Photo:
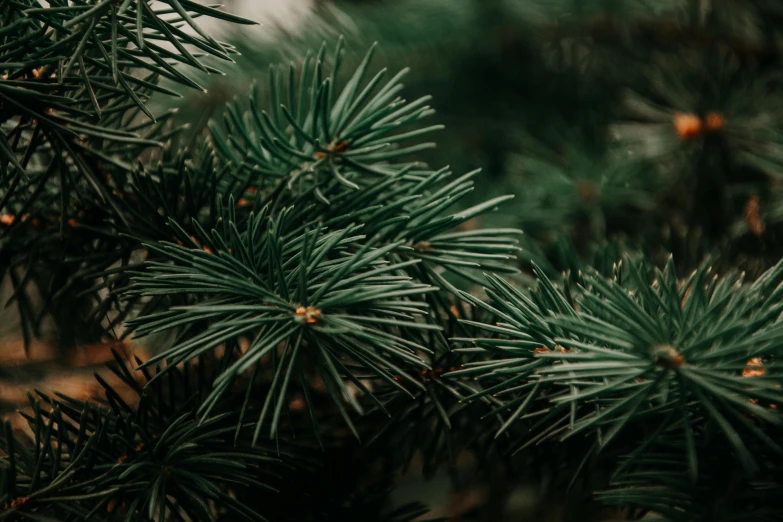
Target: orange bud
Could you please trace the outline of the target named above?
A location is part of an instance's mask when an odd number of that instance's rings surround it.
[[[678,113],[673,116],[673,124],[677,132],[681,139],[689,139],[699,135],[702,131],[702,121],[698,116],[692,113]]]
[[[306,407],[306,402],[302,396],[294,397],[289,406],[291,410],[296,411],[303,411]]]
[[[668,369],[673,369],[673,366],[682,366],[685,362],[684,356],[676,349],[670,345],[664,345],[656,347],[657,355],[657,364],[662,367]]]
[[[25,496],[21,497],[18,497],[12,500],[11,504],[11,508],[16,508],[20,507],[26,503],[29,499],[29,496]]]
[[[348,148],[348,141],[346,140],[342,140],[342,141],[335,145],[330,146],[330,150],[332,150],[338,152],[342,151]]]
[[[307,324],[317,324],[317,317],[321,316],[321,311],[312,306],[299,306],[296,311],[295,314],[300,317],[304,317]]]
[[[759,377],[764,375],[766,371],[761,357],[754,357],[749,359],[745,367],[742,372],[742,377]]]
[[[720,113],[716,112],[709,112],[706,116],[704,120],[704,127],[707,132],[716,132],[722,130],[725,124],[725,119]]]
[[[747,200],[745,207],[745,220],[752,233],[757,236],[761,236],[765,230],[765,225],[761,217],[760,206],[760,198],[756,193]]]

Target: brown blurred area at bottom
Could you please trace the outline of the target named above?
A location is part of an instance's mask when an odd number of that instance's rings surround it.
[[[143,348],[130,342],[109,340],[102,342],[80,346],[65,355],[54,345],[42,340],[32,339],[26,351],[23,338],[15,336],[0,337],[0,420],[9,422],[17,432],[25,432],[29,430],[27,422],[19,412],[33,412],[28,394],[36,398],[35,390],[51,395],[62,394],[78,400],[94,400],[101,401],[104,396],[104,389],[94,377],[96,373],[114,388],[130,403],[137,397],[105,364],[115,359],[112,350],[125,359],[137,356],[145,360],[146,356]]]

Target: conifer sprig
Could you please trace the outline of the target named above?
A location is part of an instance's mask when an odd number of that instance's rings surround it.
[[[346,379],[381,409],[385,409],[362,379],[373,377],[405,394],[411,394],[397,379],[423,390],[423,384],[409,375],[430,368],[429,360],[447,347],[438,319],[448,317],[450,304],[437,290],[458,291],[448,272],[476,282],[475,269],[514,271],[508,263],[516,249],[515,230],[458,230],[469,221],[491,211],[508,198],[497,198],[454,213],[453,209],[473,188],[474,172],[454,178],[448,168],[432,171],[410,162],[381,168],[380,158],[348,160],[350,149],[332,150],[328,159],[317,145],[326,136],[341,131],[335,122],[352,110],[361,121],[366,108],[372,121],[388,120],[379,129],[357,122],[356,131],[342,135],[354,140],[382,140],[409,123],[408,111],[414,111],[416,121],[423,113],[396,97],[400,87],[393,82],[375,93],[377,81],[359,89],[370,55],[358,68],[324,121],[318,107],[329,100],[334,72],[322,80],[323,48],[314,64],[307,58],[302,74],[309,79],[299,87],[301,117],[275,129],[274,119],[253,105],[241,118],[236,107],[227,109],[229,122],[256,121],[254,129],[224,136],[214,125],[211,133],[222,163],[221,180],[190,182],[224,201],[220,212],[204,206],[181,221],[171,214],[169,224],[175,239],[163,238],[154,230],[161,242],[143,242],[148,259],[124,295],[131,302],[157,303],[126,324],[142,335],[166,331],[177,331],[177,341],[147,364],[165,360],[174,365],[241,336],[250,336],[252,344],[236,363],[226,368],[203,412],[241,376],[275,360],[272,391],[257,423],[257,434],[268,421],[270,433],[276,435],[289,388],[309,388],[302,371],[314,367],[338,406],[346,399],[358,413],[364,410],[345,385]],[[227,145],[241,135],[260,146],[288,148],[289,159],[306,152],[313,161],[306,173],[271,150],[239,159]],[[328,180],[300,186],[296,180],[325,168],[328,162],[340,168],[326,170]],[[140,177],[133,184],[146,187],[148,206],[159,200],[157,182]],[[276,157],[275,172],[256,161]],[[318,136],[306,140],[300,129],[309,129]],[[271,92],[274,99],[276,77],[273,73]],[[344,419],[352,426],[346,411],[339,407]],[[405,138],[419,136],[414,128]],[[296,98],[295,90],[288,92],[290,101]],[[340,45],[334,61],[339,65]],[[210,175],[203,167],[198,174]]]
[[[733,450],[733,457],[749,474],[759,469],[761,450],[780,453],[781,449],[769,433],[783,422],[777,405],[783,398],[779,383],[781,286],[782,263],[775,266],[751,284],[744,284],[740,275],[730,273],[718,278],[705,265],[683,281],[678,279],[671,259],[664,270],[652,269],[646,262],[627,259],[610,280],[592,272],[582,275],[579,292],[558,289],[540,272],[535,290],[527,295],[496,276],[490,277],[489,304],[464,293],[465,298],[493,313],[499,322],[482,326],[490,336],[472,340],[468,351],[482,351],[491,356],[451,375],[473,374],[488,383],[474,398],[489,393],[506,396],[506,428],[517,422],[526,425],[531,435],[519,443],[523,447],[547,438],[567,439],[576,435],[595,437],[602,448],[617,440],[617,435],[649,423],[683,431],[686,442],[681,458],[689,463],[692,478],[700,477],[697,446],[704,430],[718,432]]]
[[[98,306],[91,307],[88,298],[65,303],[64,296],[100,294],[93,278],[118,262],[127,263],[136,246],[118,238],[117,231],[128,232],[130,214],[122,199],[136,197],[125,192],[135,163],[147,158],[172,136],[171,111],[154,117],[146,104],[153,94],[179,95],[160,81],[199,87],[187,74],[188,67],[219,74],[205,57],[231,61],[232,45],[219,43],[199,28],[197,18],[212,17],[236,24],[252,22],[190,0],[167,0],[162,2],[93,0],[76,2],[56,0],[43,7],[39,1],[25,0],[0,4],[0,212],[0,276],[10,278],[26,341],[41,333],[41,324],[53,315],[59,326],[71,324],[80,332],[69,332],[65,338],[95,338],[94,318],[101,321],[117,308],[117,302],[101,294]],[[35,291],[42,293],[43,306],[29,302]],[[122,315],[108,320],[115,327]]]
[[[400,144],[439,129],[440,125],[403,131],[404,127],[417,122],[433,113],[428,96],[410,102],[398,96],[403,86],[400,81],[407,71],[402,71],[385,81],[386,69],[379,71],[369,81],[365,80],[375,45],[342,88],[337,88],[343,49],[339,39],[328,75],[326,73],[326,46],[322,46],[316,57],[306,56],[298,74],[293,62],[287,69],[272,67],[269,72],[266,94],[269,101],[268,110],[259,108],[258,86],[253,87],[247,112],[238,102],[229,106],[224,117],[224,126],[210,124],[212,138],[217,150],[226,160],[264,176],[266,182],[285,183],[289,190],[313,190],[317,197],[328,204],[321,187],[335,182],[354,190],[376,178],[394,174],[401,167],[389,165],[390,161],[433,147],[435,143],[416,143],[407,147]]]
[[[320,219],[326,226],[343,228],[351,224],[363,224],[363,233],[383,243],[400,242],[406,248],[393,251],[400,261],[419,259],[422,263],[408,267],[412,276],[440,287],[455,288],[443,274],[444,270],[477,283],[476,268],[502,272],[514,271],[509,262],[517,250],[517,230],[501,229],[464,230],[466,225],[507,201],[510,196],[495,198],[458,212],[451,211],[473,191],[478,170],[457,177],[447,168],[432,171],[409,157],[435,144],[417,142],[442,125],[420,127],[413,125],[433,113],[427,96],[411,102],[401,96],[403,71],[384,83],[385,69],[366,80],[374,46],[340,89],[341,39],[327,72],[327,50],[323,46],[315,57],[306,56],[297,76],[293,63],[286,72],[277,68],[270,69],[266,109],[261,108],[258,94],[254,92],[246,109],[240,102],[227,107],[223,125],[210,124],[211,136],[218,156],[248,185],[242,197],[256,209],[271,201],[276,209],[292,206],[292,220],[307,223]]]
[[[0,9],[3,26],[0,57],[0,144],[2,172],[9,182],[26,172],[13,186],[18,197],[53,179],[60,182],[75,175],[72,183],[94,189],[104,199],[111,191],[95,162],[111,160],[112,154],[106,148],[131,144],[137,146],[132,152],[156,144],[159,137],[131,131],[134,113],[141,110],[151,121],[155,119],[145,103],[153,91],[176,94],[156,84],[159,77],[193,87],[201,87],[174,65],[181,62],[204,71],[219,72],[202,63],[187,47],[198,49],[200,54],[230,60],[231,45],[218,43],[198,26],[195,18],[206,16],[242,23],[252,22],[188,0],[168,0],[156,3],[100,0],[79,3],[55,2],[48,9],[31,0],[4,4]],[[68,185],[61,185],[59,190],[68,191]],[[183,30],[188,25],[196,34]],[[171,44],[175,51],[162,44]]]
[[[254,338],[244,355],[217,380],[210,405],[242,375],[264,364],[268,356],[279,357],[268,405],[277,404],[273,411],[264,410],[258,420],[258,430],[268,413],[272,435],[276,433],[282,405],[291,382],[307,387],[301,376],[303,356],[315,366],[337,403],[342,403],[341,395],[349,399],[356,410],[362,411],[345,386],[344,377],[369,393],[356,370],[349,371],[344,362],[347,357],[374,376],[395,384],[394,374],[408,375],[398,364],[407,369],[428,367],[421,356],[431,350],[405,332],[439,328],[417,319],[428,311],[422,295],[437,288],[420,284],[399,273],[408,263],[390,263],[383,257],[400,243],[374,246],[372,241],[360,243],[364,239],[358,226],[329,232],[318,228],[302,234],[289,235],[290,221],[285,211],[277,218],[270,217],[268,206],[256,215],[251,215],[242,234],[229,212],[211,235],[202,235],[203,245],[147,245],[161,260],[147,263],[146,270],[135,277],[129,292],[144,296],[177,295],[189,297],[192,303],[135,319],[130,323],[140,335],[179,328],[181,341],[144,364],[148,365],[166,359],[172,366],[245,334]],[[206,329],[193,329],[206,320]]]
[[[241,432],[247,437],[238,438],[234,411],[230,409],[208,420],[198,419],[193,408],[206,396],[211,381],[193,365],[187,365],[162,375],[154,371],[132,372],[128,363],[115,353],[116,363],[111,366],[122,386],[110,385],[101,376],[97,378],[105,394],[105,403],[79,401],[58,393],[54,397],[38,392],[38,398],[30,397],[33,413],[27,417],[33,440],[18,437],[7,422],[0,437],[0,447],[5,455],[0,482],[1,520],[168,520],[185,516],[195,520],[217,520],[220,515],[242,520],[265,521],[260,513],[238,501],[236,496],[242,488],[273,491],[281,471],[296,461],[288,452],[249,446],[250,426],[244,425]]]

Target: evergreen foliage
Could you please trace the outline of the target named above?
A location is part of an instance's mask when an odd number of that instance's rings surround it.
[[[413,522],[427,516],[428,506],[393,499],[399,473],[420,466],[428,479],[442,470],[461,483],[460,460],[472,456],[479,482],[532,475],[553,498],[577,497],[581,519],[688,521],[782,520],[781,376],[783,267],[774,239],[781,220],[778,52],[781,10],[768,2],[662,2],[488,1],[479,8],[465,1],[426,4],[426,13],[453,12],[452,26],[471,28],[455,46],[453,29],[428,35],[457,64],[487,23],[546,76],[529,83],[575,78],[575,106],[610,95],[599,110],[510,128],[513,112],[487,132],[515,151],[496,163],[516,174],[495,184],[520,196],[499,195],[480,170],[430,167],[434,113],[429,95],[408,97],[402,82],[408,71],[373,70],[374,45],[361,57],[345,49],[342,37],[287,65],[273,65],[248,91],[188,131],[171,109],[157,115],[150,96],[180,96],[181,88],[200,90],[218,62],[233,62],[245,44],[220,42],[199,26],[199,18],[249,26],[251,21],[190,0],[0,1],[0,273],[9,284],[26,343],[52,325],[62,354],[99,339],[147,344],[152,354],[144,359],[114,352],[112,383],[96,373],[101,396],[87,400],[31,389],[27,431],[0,429],[0,520],[363,521]],[[382,7],[353,6],[395,35],[406,17],[378,16]],[[312,31],[319,42],[344,20],[339,10],[320,6],[327,33]],[[407,56],[409,39],[401,35],[385,56]],[[512,24],[536,29],[524,38],[501,31]],[[508,93],[516,85],[500,77],[485,83]],[[490,51],[478,47],[477,63]],[[645,71],[627,65],[647,61]]]
[[[778,265],[748,285],[736,273],[718,277],[704,266],[681,282],[671,260],[662,271],[649,266],[644,260],[626,259],[610,279],[594,272],[582,275],[578,289],[559,290],[539,271],[537,287],[528,296],[495,275],[489,279],[489,304],[465,293],[465,298],[495,315],[498,321],[478,326],[492,336],[467,340],[473,345],[458,351],[484,351],[492,355],[446,376],[474,375],[487,384],[473,397],[491,393],[505,399],[500,409],[507,417],[498,434],[513,426],[527,425],[517,444],[516,452],[543,441],[587,437],[594,441],[585,459],[618,446],[630,454],[615,471],[613,482],[622,489],[602,493],[602,499],[657,511],[667,505],[666,520],[690,520],[705,507],[688,492],[705,476],[711,481],[716,477],[743,475],[748,481],[761,471],[774,474],[781,449],[776,440],[783,419],[776,404],[783,398],[774,362],[780,358],[779,305],[782,265]],[[724,455],[717,464],[711,456]]]

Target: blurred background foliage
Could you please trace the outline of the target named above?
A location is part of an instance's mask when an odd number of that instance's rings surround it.
[[[259,27],[236,29],[223,35],[243,53],[229,77],[203,77],[208,94],[188,90],[177,103],[180,121],[189,123],[194,137],[229,99],[246,95],[248,84],[258,81],[261,95],[269,64],[292,61],[344,34],[348,50],[346,72],[372,42],[379,42],[377,63],[393,72],[409,66],[404,95],[410,99],[432,94],[438,121],[447,127],[437,135],[438,149],[420,153],[420,158],[433,166],[449,165],[458,172],[482,167],[484,175],[473,196],[476,201],[511,192],[517,197],[485,225],[522,227],[526,234],[522,265],[533,259],[552,275],[579,268],[604,254],[626,249],[643,250],[661,263],[671,251],[685,273],[705,259],[757,273],[779,257],[779,226],[781,219],[779,167],[783,158],[780,130],[780,26],[783,10],[776,2],[724,0],[479,0],[304,0],[281,3],[275,17],[275,2],[234,2],[230,9],[266,22]]]

